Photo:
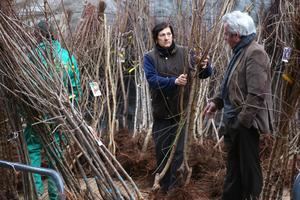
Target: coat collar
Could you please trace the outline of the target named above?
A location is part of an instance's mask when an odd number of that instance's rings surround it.
[[[158,45],[155,46],[155,51],[157,51],[160,56],[164,57],[168,57],[175,54],[177,50],[177,45],[173,42],[175,41],[173,41],[171,46],[168,48],[164,48]]]

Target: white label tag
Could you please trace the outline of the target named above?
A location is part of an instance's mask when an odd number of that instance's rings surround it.
[[[93,94],[95,97],[100,96],[102,95],[100,90],[99,87],[98,83],[96,82],[90,82],[89,84]]]
[[[284,47],[283,51],[282,60],[282,61],[287,63],[290,58],[292,49],[289,47]]]

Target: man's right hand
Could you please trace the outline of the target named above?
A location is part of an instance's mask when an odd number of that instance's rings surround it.
[[[208,102],[207,106],[206,104],[205,110],[204,108],[203,118],[206,117],[212,118],[216,111],[217,111],[217,107],[215,103],[211,101],[212,102]]]

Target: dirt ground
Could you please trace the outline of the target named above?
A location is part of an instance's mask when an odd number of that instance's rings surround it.
[[[140,136],[134,139],[132,139],[127,131],[123,130],[117,134],[116,142],[117,144],[117,158],[122,165],[132,178],[134,179],[142,193],[145,195],[145,199],[172,199],[181,200],[185,199],[194,200],[210,200],[219,199],[222,192],[222,186],[225,173],[225,166],[224,157],[225,153],[214,148],[215,142],[216,141],[208,140],[203,141],[203,144],[192,144],[189,160],[189,165],[193,168],[191,180],[189,184],[183,187],[177,189],[162,197],[161,194],[154,194],[151,190],[154,180],[154,172],[156,168],[156,163],[153,143],[151,139],[146,152],[142,153],[141,151],[144,140],[144,138]]]
[[[172,191],[168,194],[162,196],[158,193],[153,193],[151,189],[154,182],[154,172],[156,168],[156,163],[153,143],[151,138],[147,151],[144,153],[141,152],[144,140],[143,136],[138,136],[134,140],[125,129],[116,134],[117,154],[117,158],[125,169],[134,180],[144,196],[146,200],[218,200],[221,198],[222,188],[226,170],[225,161],[226,157],[226,153],[223,151],[224,147],[219,148],[215,148],[216,141],[211,139],[206,139],[200,144],[193,143],[190,149],[189,158],[189,165],[193,168],[190,184]],[[273,140],[269,137],[262,137],[260,144],[260,154],[263,173],[267,172],[268,158],[270,157]],[[285,189],[283,200],[290,200],[289,189]]]

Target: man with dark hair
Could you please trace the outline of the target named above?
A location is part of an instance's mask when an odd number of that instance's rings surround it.
[[[53,26],[46,21],[42,20],[35,26],[35,36],[37,41],[40,42],[41,42],[43,38],[44,38],[50,41],[51,40],[55,40],[55,32]]]
[[[55,70],[59,73],[57,74],[62,74],[62,77],[65,87],[67,87],[70,95],[68,98],[76,105],[77,105],[79,98],[81,94],[80,77],[78,66],[75,57],[69,53],[66,49],[62,48],[60,43],[55,39],[55,35],[54,28],[47,22],[42,20],[35,26],[35,30],[34,34],[38,43],[36,48],[35,53],[40,62],[47,67],[55,67]],[[32,166],[37,167],[41,167],[42,158],[41,157],[42,144],[39,136],[30,122],[29,121],[24,131],[30,160]],[[48,180],[48,193],[51,200],[56,200],[58,197],[57,189],[55,184],[51,177]],[[44,189],[41,177],[42,176],[38,174],[34,174],[33,176],[37,192],[39,197],[44,193]],[[55,132],[53,140],[58,143],[59,143],[61,137],[60,137],[58,132]],[[49,65],[49,58],[54,65],[54,66]]]
[[[191,63],[195,63],[194,58],[190,54],[188,49],[174,43],[174,33],[173,28],[170,24],[163,22],[155,26],[152,31],[152,37],[155,43],[154,49],[144,55],[144,69],[146,77],[150,87],[152,102],[153,120],[153,137],[155,144],[156,157],[158,169],[160,173],[164,167],[169,156],[172,145],[176,136],[177,130],[179,126],[180,117],[187,107],[190,83],[190,74],[191,70],[195,70]],[[183,161],[184,135],[184,128],[182,128],[173,160],[167,172],[160,182],[161,190],[164,191],[168,191],[176,186],[176,174]],[[208,59],[205,59],[204,63],[197,65],[201,67],[199,77],[203,79],[209,77],[212,72],[212,68],[207,65]],[[183,100],[183,105],[182,110],[180,104],[181,95],[180,91],[184,91],[182,98]]]
[[[272,130],[272,100],[269,57],[263,47],[255,41],[256,29],[253,20],[247,13],[243,13],[239,11],[234,11],[223,16],[224,39],[232,49],[233,54],[226,71],[219,93],[209,102],[204,111],[206,115],[210,116],[218,109],[224,108],[223,116],[225,127],[224,141],[227,149],[227,171],[224,186],[222,200],[243,200],[258,199],[262,189],[263,180],[259,156],[259,133],[270,133]]]

